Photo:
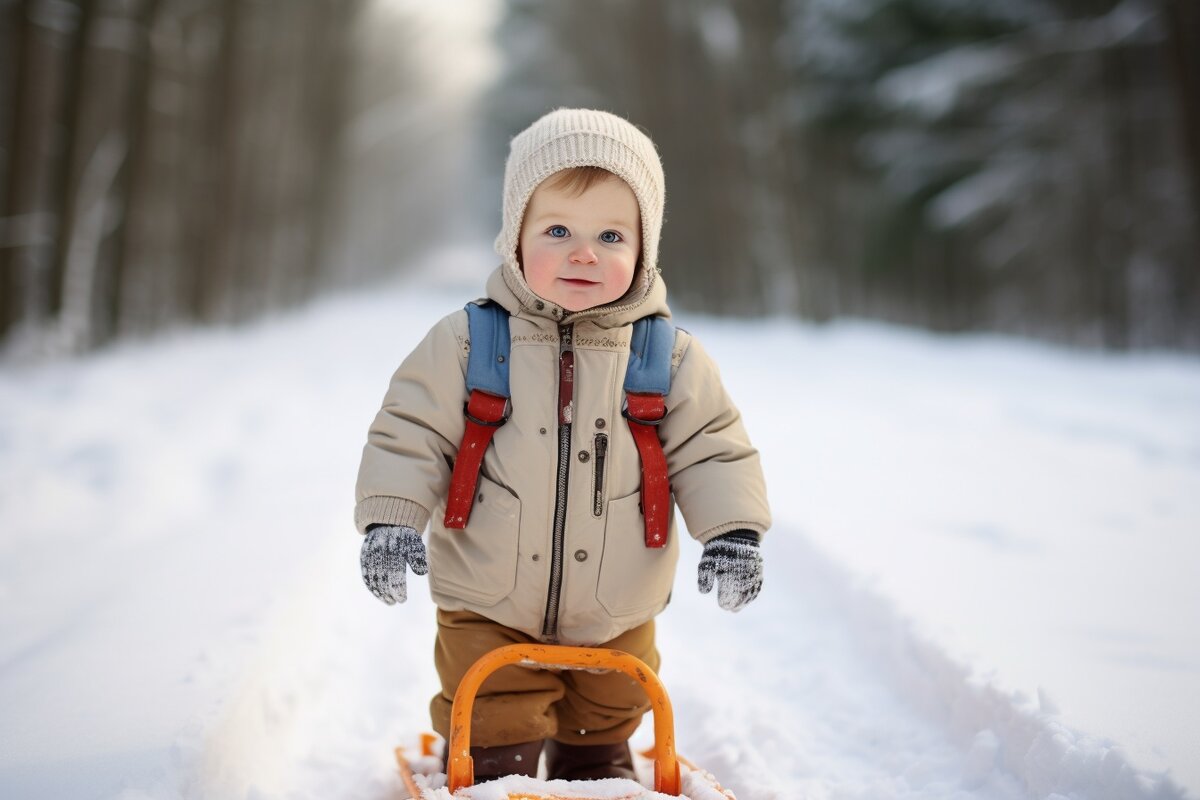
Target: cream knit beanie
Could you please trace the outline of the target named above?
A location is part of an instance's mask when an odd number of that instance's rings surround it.
[[[640,207],[642,238],[641,261],[646,275],[657,269],[657,254],[664,207],[664,174],[658,154],[652,141],[628,121],[607,112],[585,109],[559,109],[545,115],[512,139],[505,169],[502,228],[495,242],[496,251],[510,268],[519,269],[516,255],[524,212],[536,186],[556,172],[570,167],[595,166],[608,170],[624,180],[632,189]]]

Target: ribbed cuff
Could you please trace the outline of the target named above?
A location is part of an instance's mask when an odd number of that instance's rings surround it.
[[[761,543],[762,534],[765,532],[765,528],[759,524],[745,521],[736,521],[723,524],[712,528],[694,537],[702,544],[706,544],[711,540],[717,536],[737,530],[747,530],[752,531],[758,534]]]
[[[368,525],[377,524],[412,527],[419,533],[423,532],[430,519],[430,512],[420,505],[404,498],[385,496],[370,496],[357,503],[355,510],[355,524],[358,531],[365,534]]]

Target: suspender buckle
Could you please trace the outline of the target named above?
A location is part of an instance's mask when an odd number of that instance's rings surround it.
[[[472,415],[469,410],[469,401],[464,403],[463,408],[464,417],[470,422],[482,426],[496,428],[503,426],[509,419],[511,415],[511,401],[506,401],[501,417],[495,420],[487,420],[481,419]]]
[[[621,410],[621,415],[627,420],[633,423],[653,427],[658,427],[665,418],[666,414],[665,405],[663,415],[657,418],[651,419],[645,419],[635,416],[629,411],[628,404],[628,397],[623,402]]]

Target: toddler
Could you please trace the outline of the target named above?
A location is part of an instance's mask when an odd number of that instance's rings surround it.
[[[667,326],[671,373],[664,412],[624,389],[636,320],[671,317],[657,257],[666,188],[655,144],[629,122],[601,110],[561,109],[542,117],[512,140],[504,177],[503,224],[495,246],[503,261],[486,282],[487,302],[498,305],[508,319],[509,356],[489,357],[507,364],[511,396],[498,423],[479,419],[466,384],[472,337],[465,309],[441,319],[398,368],[367,437],[357,481],[355,523],[362,534],[361,571],[368,588],[385,604],[406,601],[406,569],[428,577],[437,610],[436,666],[442,686],[430,705],[434,729],[448,738],[451,702],[460,679],[479,656],[504,644],[537,642],[597,646],[627,651],[658,669],[653,620],[669,601],[678,553],[673,504],[678,503],[690,535],[703,545],[698,583],[705,594],[716,584],[719,606],[735,612],[756,597],[763,581],[759,539],[771,524],[760,462],[710,357],[689,333]],[[649,706],[639,686],[622,673],[552,672],[506,666],[485,683],[476,700],[471,753],[478,782],[510,774],[535,775],[544,748],[549,779],[634,778],[628,741]],[[464,472],[468,494],[447,505]],[[468,438],[484,427],[494,432],[490,441]],[[432,519],[427,551],[421,535]]]

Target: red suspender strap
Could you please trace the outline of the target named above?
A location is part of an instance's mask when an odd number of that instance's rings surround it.
[[[453,469],[444,523],[446,528],[457,529],[465,528],[471,511],[483,456],[496,430],[508,420],[504,413],[508,399],[477,389],[472,391],[464,409],[466,427]]]
[[[669,525],[670,493],[667,463],[656,428],[666,414],[664,397],[659,394],[638,394],[626,392],[627,407],[624,413],[639,452],[642,470],[641,499],[645,525],[645,545],[652,548],[666,546]]]

